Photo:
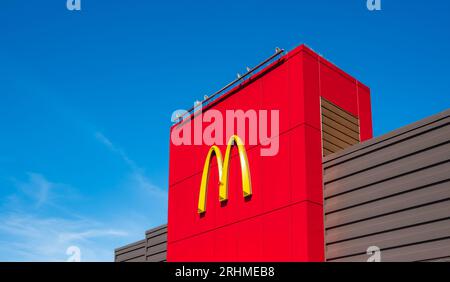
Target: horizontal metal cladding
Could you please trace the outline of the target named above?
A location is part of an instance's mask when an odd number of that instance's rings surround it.
[[[134,243],[119,248],[115,250],[115,262],[165,262],[167,257],[166,253],[167,251],[167,225],[165,224],[146,231],[146,239],[138,241]]]
[[[441,113],[399,129],[380,137],[356,145],[325,157],[323,162],[324,174],[324,198],[326,257],[327,261],[366,261],[369,257],[366,250],[371,246],[377,246],[381,251],[381,261],[446,261],[450,256],[450,110]]]
[[[430,260],[423,260],[426,262],[450,262],[450,257],[441,257],[443,258],[439,258]]]
[[[161,225],[161,226],[151,229],[146,232],[146,251],[145,253],[146,261],[151,262],[162,262],[166,261],[167,253],[167,225]]]
[[[336,105],[321,97],[321,112],[322,134],[322,146],[324,156],[337,152],[360,142],[359,123],[359,119]]]
[[[122,247],[116,249],[115,252],[115,261],[118,262],[143,262],[147,259],[145,258],[146,244],[146,240],[142,240],[135,242]]]

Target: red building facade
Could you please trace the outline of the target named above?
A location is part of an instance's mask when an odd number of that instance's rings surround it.
[[[363,141],[372,137],[370,89],[305,46],[301,45],[278,59],[256,74],[203,108],[203,114],[212,109],[220,111],[225,116],[225,110],[279,110],[279,135],[279,151],[275,156],[261,156],[260,149],[265,144],[245,145],[251,179],[252,194],[248,197],[243,196],[240,156],[236,147],[232,149],[229,172],[229,197],[227,201],[219,201],[219,175],[216,160],[211,161],[206,196],[206,212],[198,213],[199,195],[205,161],[211,146],[205,145],[176,145],[171,142],[170,149],[168,232],[167,261],[321,261],[325,260],[324,235],[322,144],[323,136],[321,99],[325,99],[354,116],[358,118],[359,140]],[[181,126],[192,127],[199,116],[193,116],[190,122],[174,125],[171,130]],[[225,155],[227,140],[232,136],[224,136],[223,145],[216,146]],[[201,120],[204,129],[209,124]]]

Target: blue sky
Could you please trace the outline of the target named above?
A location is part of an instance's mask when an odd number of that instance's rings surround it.
[[[63,261],[67,259],[66,249],[73,245],[80,247],[82,260],[97,261],[112,260],[115,247],[143,238],[145,229],[166,222],[169,135],[170,117],[174,110],[192,106],[193,101],[213,92],[235,78],[235,74],[271,55],[277,46],[290,50],[301,43],[305,43],[349,73],[372,88],[374,134],[379,135],[448,108],[450,104],[448,66],[450,62],[449,1],[400,1],[382,0],[382,11],[367,11],[365,0],[339,1],[193,1],[117,1],[81,0],[82,11],[66,10],[66,0],[42,1],[2,1],[0,14],[0,261]]]

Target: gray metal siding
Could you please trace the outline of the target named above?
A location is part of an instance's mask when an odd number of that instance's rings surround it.
[[[146,234],[146,243],[147,241],[146,250],[146,261],[153,262],[161,262],[166,261],[167,241],[167,225],[163,225],[158,227],[157,227],[147,231]]]
[[[141,240],[136,242],[117,249],[115,251],[115,261],[118,262],[141,262],[145,261],[145,250],[146,244],[145,240]]]
[[[382,261],[419,261],[444,260],[450,258],[450,110],[438,114],[385,135],[351,147],[324,158],[324,196],[326,255],[327,261],[366,261],[368,257],[366,251],[369,246],[376,246],[380,248]]]
[[[322,147],[324,156],[334,153],[358,143],[359,143],[359,122],[358,118],[325,99],[321,98],[321,110],[322,132]]]
[[[146,231],[146,239],[124,246],[115,250],[115,262],[162,262],[166,261],[167,239],[167,225],[162,225],[155,228]]]

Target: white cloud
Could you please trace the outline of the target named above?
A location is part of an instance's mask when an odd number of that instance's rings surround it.
[[[94,238],[111,236],[113,237],[117,236],[118,237],[123,237],[128,235],[128,233],[124,231],[111,229],[90,229],[92,230],[88,230],[73,232],[64,232],[59,234],[59,239],[63,241],[75,241],[73,240],[86,241],[87,239]]]
[[[23,193],[32,198],[36,201],[36,206],[40,206],[46,203],[48,199],[50,190],[54,187],[53,183],[46,180],[41,174],[35,173],[28,173],[29,178],[27,182],[17,182],[16,185]]]
[[[130,179],[131,177],[131,182],[128,186],[136,187],[140,192],[144,192],[144,194],[148,194],[151,197],[157,197],[158,202],[159,201],[163,201],[161,200],[167,201],[167,192],[163,190],[157,186],[153,185],[149,179],[142,173],[135,171],[131,174]]]
[[[149,194],[151,197],[155,196],[162,199],[167,200],[167,192],[159,187],[153,184],[151,180],[146,176],[143,169],[137,165],[135,161],[128,157],[128,155],[121,149],[117,146],[113,144],[114,143],[101,132],[96,132],[95,135],[96,139],[105,146],[112,152],[118,155],[124,162],[128,166],[131,171],[130,180],[131,178],[130,186],[135,187],[139,190]]]
[[[2,199],[0,210],[0,261],[65,261],[68,257],[66,253],[67,247],[76,246],[82,251],[82,261],[112,261],[114,257],[113,251],[121,241],[135,239],[128,231],[139,233],[135,225],[114,220],[113,222],[100,222],[92,218],[92,216],[86,217],[80,215],[77,211],[73,211],[64,206],[64,200],[70,198],[79,200],[79,197],[73,198],[74,193],[70,186],[62,183],[54,183],[41,174],[33,172],[27,174],[28,178],[24,181],[12,180],[17,189],[16,193],[9,195]],[[121,226],[126,228],[117,228]]]
[[[81,261],[112,261],[114,257],[114,249],[124,244],[141,239],[144,234],[144,230],[156,224],[161,224],[157,219],[154,223],[155,213],[160,217],[166,213],[167,197],[167,192],[154,184],[145,174],[143,170],[122,150],[101,133],[97,132],[95,136],[98,141],[115,154],[128,166],[129,172],[125,179],[123,189],[134,189],[135,198],[144,203],[144,211],[131,208],[126,205],[122,211],[108,219],[99,221],[94,214],[83,217],[77,209],[70,210],[68,203],[74,204],[82,198],[74,188],[67,184],[54,182],[48,179],[45,175],[35,172],[27,173],[27,179],[12,179],[17,190],[14,194],[8,195],[1,199],[0,214],[0,261],[66,261],[68,257],[66,251],[69,246],[77,246],[81,251]]]
[[[26,180],[22,180],[12,179],[15,185],[23,195],[27,196],[33,203],[36,208],[39,208],[48,205],[57,206],[57,200],[63,198],[68,198],[72,199],[79,198],[79,195],[68,185],[61,183],[52,182],[48,180],[45,176],[39,173],[33,172],[26,173],[28,177]],[[11,195],[10,197],[16,196],[16,200],[21,200],[15,195]]]
[[[95,135],[96,139],[101,143],[106,146],[109,150],[121,157],[121,158],[130,168],[134,170],[138,169],[138,168],[134,161],[130,159],[124,151],[113,144],[105,135],[100,132],[96,132]]]
[[[18,213],[0,214],[0,232],[3,238],[7,237],[14,239],[0,244],[0,260],[7,261],[12,257],[20,257],[22,261],[65,261],[67,258],[66,249],[71,246],[76,246],[80,248],[83,261],[111,261],[113,258],[113,248],[109,240],[118,237],[124,237],[129,235],[126,231],[104,228],[102,224],[91,220],[79,218],[73,218],[43,217],[24,212]]]

